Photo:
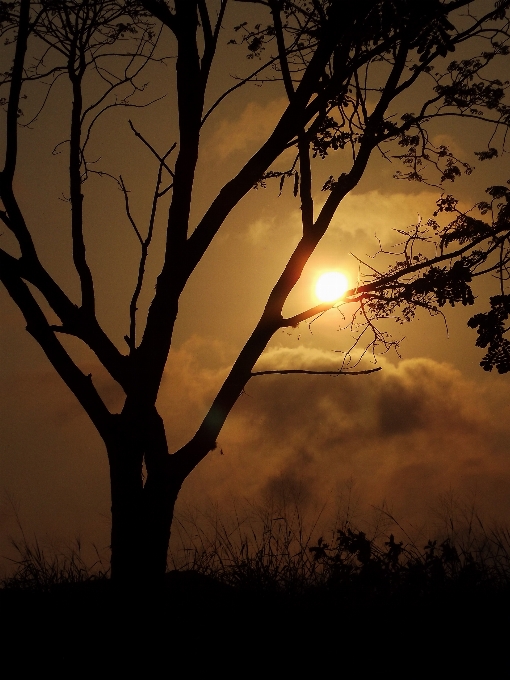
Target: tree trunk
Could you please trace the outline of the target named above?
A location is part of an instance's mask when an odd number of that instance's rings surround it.
[[[110,467],[112,527],[111,536],[111,580],[121,586],[152,588],[162,584],[167,564],[167,555],[175,502],[184,478],[177,468],[168,452],[166,437],[162,420],[154,409],[146,418],[133,420],[124,415],[117,416],[117,426],[107,447]],[[146,464],[147,477],[144,484],[142,475],[144,459]]]
[[[140,578],[141,566],[142,504],[143,485],[142,471],[143,452],[133,442],[121,439],[108,446],[108,452],[110,471],[111,501],[111,580],[120,584],[136,581]]]
[[[168,550],[175,504],[181,486],[181,482],[176,476],[172,475],[169,469],[164,476],[156,478],[148,476],[143,492],[142,541],[142,576],[144,583],[157,588],[162,582],[166,571]]]

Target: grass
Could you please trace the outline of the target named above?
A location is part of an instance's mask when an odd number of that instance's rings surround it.
[[[24,534],[13,545],[18,553],[12,574],[3,581],[0,591],[0,620],[8,622],[10,640],[19,630],[51,665],[57,658],[69,662],[88,658],[96,664],[107,658],[122,658],[128,668],[141,656],[147,661],[147,649],[159,649],[161,655],[174,649],[194,660],[198,644],[209,650],[205,656],[213,666],[220,649],[258,663],[280,653],[286,664],[322,663],[315,650],[358,647],[362,655],[376,644],[412,648],[419,641],[433,650],[445,640],[480,640],[487,630],[495,641],[498,634],[507,633],[510,596],[510,533],[506,528],[486,527],[474,509],[465,508],[446,515],[435,539],[412,539],[386,508],[380,509],[373,521],[357,526],[352,516],[342,515],[326,533],[321,512],[309,519],[298,502],[284,501],[235,508],[229,519],[221,519],[219,513],[201,514],[189,511],[176,519],[169,580],[159,599],[141,612],[125,591],[120,602],[111,598],[107,570],[99,559],[94,565],[86,565],[79,541],[63,551],[44,550],[36,539],[29,542]],[[350,650],[342,660],[344,668],[362,661]]]
[[[12,565],[10,575],[0,581],[1,591],[19,591],[39,593],[51,593],[56,587],[63,586],[70,587],[74,585],[108,578],[109,570],[95,545],[93,547],[96,557],[95,561],[91,564],[85,560],[82,550],[82,543],[79,537],[60,548],[55,548],[55,544],[44,547],[36,536],[31,540],[27,536],[23,527],[16,505],[11,501],[11,510],[14,516],[18,531],[18,537],[9,539],[15,557],[5,558]]]
[[[437,537],[429,539],[413,538],[385,507],[380,508],[371,522],[365,522],[362,530],[346,512],[326,532],[321,525],[323,510],[310,519],[298,500],[284,498],[277,504],[273,499],[261,504],[245,504],[241,511],[235,504],[229,518],[222,518],[218,512],[204,513],[189,510],[175,518],[173,548],[169,561],[169,570],[196,574],[240,592],[297,597],[320,593],[341,596],[348,599],[409,596],[424,597],[454,589],[497,592],[507,590],[510,584],[510,532],[507,527],[493,526],[487,528],[473,505],[445,504]],[[36,536],[30,541],[18,521],[19,538],[10,540],[17,557],[9,559],[13,567],[10,575],[1,582],[1,590],[49,593],[59,587],[108,580],[109,570],[96,548],[96,561],[91,564],[84,559],[80,539],[61,549],[42,546]]]
[[[510,583],[510,531],[504,527],[486,527],[473,506],[458,506],[450,509],[443,517],[443,528],[435,539],[412,539],[386,508],[381,508],[370,532],[359,528],[347,517],[339,518],[326,535],[319,530],[321,512],[311,521],[307,521],[298,503],[284,502],[280,504],[269,503],[261,506],[251,506],[251,512],[241,515],[235,508],[231,520],[223,520],[216,514],[198,516],[191,512],[176,521],[181,547],[172,555],[174,568],[196,572],[210,577],[239,591],[284,595],[289,597],[322,596],[341,598],[346,601],[409,598],[439,597],[455,591],[474,594],[507,591]]]
[[[50,592],[56,587],[64,585],[70,586],[95,580],[108,578],[108,572],[98,554],[98,560],[92,565],[87,564],[82,556],[82,548],[80,540],[76,539],[74,543],[60,551],[43,548],[36,537],[31,543],[24,536],[19,540],[11,540],[12,546],[19,556],[11,560],[14,566],[14,572],[2,581],[2,587],[6,590],[19,590],[46,593]]]

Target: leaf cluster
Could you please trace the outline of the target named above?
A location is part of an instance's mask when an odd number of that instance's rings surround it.
[[[510,343],[505,336],[509,329],[506,325],[510,311],[510,295],[505,291],[510,277],[510,190],[504,185],[490,186],[486,191],[492,200],[479,202],[475,207],[484,215],[491,213],[492,222],[486,222],[460,210],[457,199],[449,193],[438,198],[435,219],[441,213],[452,214],[455,218],[443,227],[433,218],[401,232],[405,239],[400,258],[384,275],[372,268],[366,279],[369,283],[359,287],[358,297],[354,299],[360,303],[367,328],[375,328],[376,320],[393,317],[400,324],[414,319],[417,308],[422,307],[432,314],[443,313],[439,310],[447,304],[453,307],[460,303],[465,306],[474,304],[473,281],[476,277],[490,273],[499,280],[501,294],[490,298],[490,311],[477,314],[469,320],[468,326],[478,331],[477,347],[489,348],[480,365],[489,372],[495,366],[500,373],[510,372]],[[434,245],[435,257],[427,257],[417,250],[424,244]],[[387,339],[385,345],[392,344]],[[381,249],[381,253],[389,253]]]
[[[505,336],[509,328],[504,325],[510,314],[510,295],[506,294],[490,297],[490,311],[474,315],[468,322],[469,327],[477,330],[478,337],[476,342],[476,346],[489,349],[480,364],[484,370],[491,371],[495,367],[500,375],[510,371],[510,342]]]
[[[332,116],[326,116],[319,125],[316,133],[312,140],[312,149],[314,158],[320,156],[323,160],[327,155],[330,150],[335,151],[344,149],[347,144],[356,142],[359,136],[352,131],[341,129],[344,127],[343,123],[338,123]]]
[[[476,554],[468,550],[459,550],[449,537],[438,544],[437,540],[429,540],[422,550],[411,544],[404,546],[403,542],[396,542],[393,534],[381,545],[367,537],[366,533],[348,528],[338,531],[336,540],[332,545],[320,538],[315,546],[309,548],[317,562],[321,564],[327,573],[326,583],[330,589],[347,588],[350,596],[386,596],[413,593],[420,597],[447,587],[480,587],[487,581],[488,573]]]
[[[411,48],[415,48],[423,61],[427,60],[433,50],[437,50],[442,56],[446,56],[447,52],[453,49],[450,33],[455,29],[445,14],[445,8],[439,0],[392,0],[388,2],[377,3],[369,17],[367,24],[367,28],[374,44],[381,42],[393,32],[398,32],[407,37]]]
[[[472,278],[470,267],[462,260],[458,260],[450,267],[432,267],[421,277],[406,286],[402,296],[404,300],[411,301],[429,296],[436,300],[439,307],[443,307],[448,302],[452,307],[461,302],[464,306],[474,304],[474,296],[470,285]]]

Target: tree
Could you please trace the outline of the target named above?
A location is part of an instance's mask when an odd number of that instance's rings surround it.
[[[27,322],[27,329],[85,410],[105,443],[110,469],[112,509],[112,577],[120,583],[139,575],[156,582],[164,573],[175,500],[186,477],[213,449],[227,416],[256,370],[255,365],[275,331],[311,319],[332,307],[333,303],[320,304],[286,319],[282,308],[345,196],[360,182],[375,152],[398,157],[404,164],[403,178],[426,182],[428,172],[437,173],[436,186],[472,170],[445,146],[433,146],[427,126],[438,117],[457,116],[506,127],[510,121],[505,84],[490,71],[494,63],[508,56],[508,0],[491,3],[462,0],[361,0],[355,4],[329,0],[217,0],[66,0],[1,2],[2,31],[13,50],[12,66],[3,79],[6,88],[5,161],[0,180],[1,219],[17,240],[19,254],[0,249],[0,279]],[[259,319],[195,435],[180,450],[169,453],[163,421],[155,406],[184,288],[228,215],[250,190],[271,181],[291,181],[301,210],[302,235],[272,291]],[[73,263],[81,285],[77,302],[67,295],[41,262],[14,185],[24,95],[37,82],[48,83],[42,106],[51,106],[51,87],[66,78],[70,97],[67,147],[69,220]],[[372,343],[384,340],[374,322],[404,305],[403,317],[410,318],[416,304],[435,309],[446,301],[469,303],[469,276],[506,238],[507,216],[490,224],[460,212],[452,224],[436,228],[442,253],[430,258],[415,253],[415,244],[425,238],[419,227],[406,236],[405,257],[386,276],[372,270],[343,300],[358,304],[353,317],[374,334]],[[140,79],[144,68],[159,59],[159,36],[175,49],[176,105],[179,123],[178,141],[162,153],[130,122],[140,147],[151,152],[158,168],[148,220],[143,230],[132,215],[129,190],[121,176],[110,175],[89,157],[89,143],[97,121],[109,108],[147,106]],[[250,83],[270,80],[282,86],[289,104],[267,140],[219,192],[196,224],[190,221],[202,132],[231,92]],[[92,200],[85,183],[94,174],[114,182],[123,194],[126,215],[140,244],[140,256],[124,348],[117,347],[98,322],[95,282],[88,261],[84,204]],[[228,11],[246,13],[231,42],[245,46],[255,68],[205,108],[212,69]],[[60,339],[69,334],[84,342],[126,394],[121,413],[110,413],[89,376],[81,371]],[[163,210],[164,197],[169,200],[163,261],[143,330],[137,312],[158,210]],[[322,159],[336,155],[349,166],[325,183],[326,200],[319,211],[314,204],[313,169]],[[290,148],[295,156],[287,171],[276,170],[273,164]],[[450,210],[452,204],[443,196],[438,210]],[[463,53],[459,62],[446,59],[457,49]],[[45,303],[60,320],[52,324]]]

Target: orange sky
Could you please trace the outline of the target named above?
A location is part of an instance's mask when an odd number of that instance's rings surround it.
[[[395,337],[407,336],[396,353],[379,359],[380,373],[361,377],[277,376],[252,378],[219,437],[219,447],[186,481],[176,512],[191,506],[281,493],[282,488],[298,489],[304,504],[314,509],[327,501],[332,513],[352,479],[359,497],[360,519],[371,504],[387,502],[402,521],[417,526],[429,520],[441,494],[453,490],[463,499],[474,495],[488,519],[510,520],[510,377],[484,373],[478,364],[484,353],[474,347],[475,332],[466,328],[466,319],[484,307],[491,281],[481,284],[476,308],[447,310],[449,338],[443,320],[423,315],[409,326],[390,325]],[[0,513],[0,555],[8,552],[7,537],[16,532],[12,503],[18,507],[23,526],[41,536],[66,539],[77,534],[104,547],[108,542],[108,471],[104,446],[79,406],[25,330],[21,315],[0,287],[0,489],[4,495]],[[171,447],[179,447],[194,433],[228,369],[260,315],[267,296],[299,236],[299,203],[288,186],[279,198],[277,185],[251,192],[232,213],[184,291],[174,342],[158,401]],[[289,315],[313,304],[313,284],[319,271],[338,267],[355,279],[357,266],[351,252],[365,259],[377,250],[375,235],[388,247],[397,237],[394,230],[431,216],[438,193],[432,188],[391,179],[397,167],[375,157],[359,186],[347,197],[288,303]],[[77,290],[71,268],[67,204],[58,199],[65,190],[65,155],[53,156],[51,150],[64,134],[66,90],[59,84],[33,130],[22,130],[17,191],[43,261],[68,293]],[[97,283],[100,319],[120,348],[126,331],[127,305],[134,284],[138,245],[123,213],[122,194],[107,180],[93,177],[85,186],[88,254]],[[215,194],[269,134],[285,103],[280,83],[248,87],[234,94],[205,127],[192,221],[196,223]],[[126,111],[113,111],[99,124],[92,151],[113,174],[122,173],[132,193],[135,218],[143,221],[156,170],[150,157],[128,129]],[[339,329],[339,313],[332,311],[314,324],[275,335],[260,363],[260,368],[326,368],[338,365],[351,337]],[[484,147],[490,133],[478,125],[451,122],[433,125],[436,143],[449,143],[467,161],[478,166],[472,177],[460,179],[453,189],[466,206],[484,198],[484,188],[510,178],[510,167],[506,157],[481,166],[472,153]],[[129,112],[136,126],[161,150],[175,140],[176,117],[171,96],[150,107]],[[65,340],[75,359],[90,372],[111,408],[121,407],[121,394],[78,341]],[[249,66],[223,41],[213,88],[218,91]],[[165,211],[161,212],[142,303],[147,306],[160,260]],[[314,196],[317,206],[325,199],[319,188],[330,174],[340,174],[344,160],[334,158],[318,164]],[[153,96],[172,88],[173,63],[149,69]],[[2,246],[8,247],[10,234],[2,233]]]

